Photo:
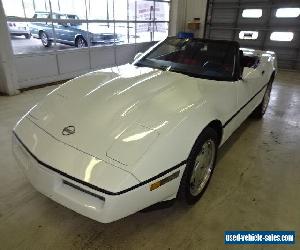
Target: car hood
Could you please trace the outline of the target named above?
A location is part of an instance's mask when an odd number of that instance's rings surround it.
[[[169,132],[191,112],[200,103],[204,101],[202,94],[207,86],[208,80],[201,80],[199,85],[199,79],[172,72],[163,71],[155,69],[137,67],[129,64],[119,67],[93,72],[74,79],[66,83],[49,94],[43,101],[39,103],[30,111],[28,118],[38,126],[58,140],[70,145],[82,151],[102,159],[106,158],[118,164],[127,170],[136,163],[139,159],[158,138]]]

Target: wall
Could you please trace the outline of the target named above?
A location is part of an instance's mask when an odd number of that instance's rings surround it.
[[[1,0],[0,3],[0,35],[1,39],[0,54],[0,93],[4,93],[6,94],[13,95],[18,93],[17,88],[18,88],[17,84],[17,80],[14,65],[14,60],[12,54],[12,49],[10,41],[10,37],[7,26],[4,11]]]
[[[114,46],[94,47],[89,48],[75,49],[70,49],[66,50],[35,54],[15,55],[15,61],[18,83],[20,89],[51,82],[68,79],[75,77],[93,70],[124,64],[132,61],[136,53],[145,51],[155,43],[151,42],[146,42],[148,43],[128,44]]]
[[[187,28],[187,22],[192,21],[194,17],[195,18],[200,18],[200,30],[195,32],[195,37],[198,37],[202,38],[204,33],[204,28],[206,13],[207,0],[172,0],[171,13],[170,35],[176,35],[179,31],[183,31],[190,32]]]

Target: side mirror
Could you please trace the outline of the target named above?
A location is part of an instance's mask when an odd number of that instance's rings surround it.
[[[262,77],[263,73],[258,69],[249,68],[245,67],[242,75],[242,79],[245,81],[258,79],[258,78]]]
[[[134,61],[140,58],[140,57],[144,54],[140,52],[138,53],[134,56]]]
[[[245,67],[244,66],[240,66],[239,77],[241,79],[243,79],[244,69]]]

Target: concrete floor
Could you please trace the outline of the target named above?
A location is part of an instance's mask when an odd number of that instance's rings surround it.
[[[300,148],[300,73],[280,72],[274,84],[270,106],[263,120],[259,121],[248,119],[223,147],[220,152],[217,167],[209,187],[199,203],[192,207],[188,207],[178,202],[170,208],[146,213],[138,213],[111,224],[101,224],[84,217],[54,202],[35,191],[23,176],[21,171],[17,167],[11,152],[11,131],[18,118],[48,92],[52,90],[53,86],[25,92],[20,95],[12,97],[0,97],[0,237],[0,249],[76,249],[80,248],[99,249],[105,248],[140,249],[227,249],[253,249],[253,246],[224,246],[224,230],[294,230],[299,234],[293,249],[300,249]],[[258,246],[254,249],[283,249],[290,246]]]

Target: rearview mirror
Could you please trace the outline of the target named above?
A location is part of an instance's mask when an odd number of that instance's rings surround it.
[[[140,52],[138,53],[134,56],[134,61],[140,58],[140,57],[144,54]]]

